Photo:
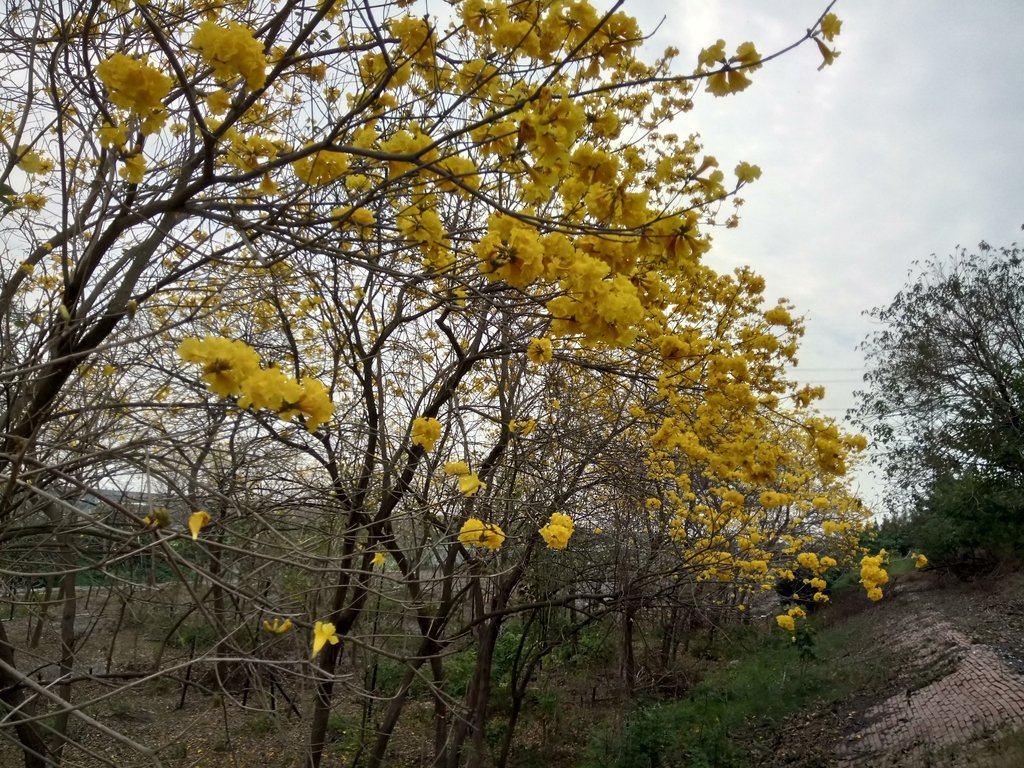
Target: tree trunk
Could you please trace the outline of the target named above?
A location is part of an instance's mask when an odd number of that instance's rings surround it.
[[[26,700],[19,680],[0,667],[0,698],[7,713],[13,713],[15,731],[21,744],[25,768],[47,768],[49,751],[35,722],[26,722],[26,718],[30,718],[34,711],[34,706]],[[2,622],[0,622],[0,660],[14,669],[14,650],[9,641]]]

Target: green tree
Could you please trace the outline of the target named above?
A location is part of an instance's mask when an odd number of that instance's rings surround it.
[[[913,512],[913,528],[926,535],[929,545],[950,554],[980,548],[991,552],[1019,547],[1024,521],[1020,501],[1024,480],[1024,262],[1017,246],[997,248],[982,242],[974,255],[961,248],[948,259],[933,258],[916,266],[911,279],[888,306],[872,309],[868,315],[882,326],[862,344],[869,368],[856,413],[861,426],[874,437],[894,511]]]

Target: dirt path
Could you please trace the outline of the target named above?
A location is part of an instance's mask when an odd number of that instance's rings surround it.
[[[838,750],[839,768],[935,768],[939,766],[987,766],[1018,765],[984,758],[980,746],[1024,725],[1024,677],[1020,660],[1024,639],[1020,625],[1021,592],[1004,588],[995,593],[967,587],[939,588],[936,578],[921,578],[897,584],[892,597],[903,605],[898,613],[900,627],[887,627],[884,636],[905,650],[911,678],[932,682],[894,694],[853,717],[851,729]]]

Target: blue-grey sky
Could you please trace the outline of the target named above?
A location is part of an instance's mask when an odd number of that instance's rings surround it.
[[[746,263],[767,278],[767,298],[788,297],[808,320],[797,376],[803,381],[826,384],[828,393],[821,410],[841,419],[863,374],[863,358],[856,346],[873,328],[862,311],[888,302],[903,285],[914,260],[951,253],[958,244],[971,247],[983,239],[997,246],[1018,240],[1024,216],[1024,1],[1004,0],[970,3],[930,0],[839,0],[833,10],[843,21],[835,65],[817,72],[821,57],[812,42],[754,72],[752,87],[740,94],[719,99],[702,92],[679,132],[700,131],[708,153],[716,155],[728,177],[735,163],[743,159],[761,165],[763,178],[746,190],[739,230],[717,229],[709,263],[722,271]],[[681,50],[680,61],[692,68],[700,49],[724,37],[729,51],[745,40],[754,40],[763,56],[796,40],[828,4],[811,0],[626,0],[624,8],[650,30],[666,17],[650,44],[652,54],[672,45]],[[863,479],[865,495],[873,496],[871,480]]]

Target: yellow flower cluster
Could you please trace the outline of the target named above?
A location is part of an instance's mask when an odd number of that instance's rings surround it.
[[[820,573],[822,569],[819,559],[815,553],[805,553],[797,554],[797,561],[800,566],[816,574]]]
[[[467,496],[474,496],[479,490],[487,488],[486,483],[483,483],[475,472],[471,472],[468,463],[464,461],[453,461],[445,463],[445,475],[458,477],[459,487],[460,492]]]
[[[773,491],[765,491],[760,494],[759,499],[760,505],[765,508],[783,507],[788,505],[793,501],[790,495]]]
[[[549,363],[553,358],[553,349],[552,342],[549,338],[543,337],[531,339],[527,347],[527,356],[530,361],[538,365]]]
[[[505,534],[497,524],[484,522],[476,518],[470,517],[463,525],[458,536],[459,542],[466,546],[482,547],[497,551],[502,545],[505,539]]]
[[[412,445],[421,447],[427,452],[431,451],[441,435],[441,423],[438,419],[431,417],[418,417],[414,419],[412,427]]]
[[[725,52],[725,41],[720,39],[714,45],[702,50],[698,58],[698,67],[695,74],[706,74],[710,68],[716,70],[707,76],[707,90],[715,96],[723,96],[744,90],[752,83],[748,75],[760,67],[761,57],[752,42],[746,42],[737,47],[735,55],[727,58]]]
[[[820,26],[820,30],[821,34],[827,41],[832,42],[836,36],[840,33],[842,22],[834,13],[828,13],[822,19]],[[819,38],[815,35],[814,40],[823,58],[823,63],[819,66],[819,70],[826,66],[831,65],[840,54],[835,48],[830,48]]]
[[[127,109],[143,120],[142,133],[149,134],[159,131],[167,117],[162,101],[169,93],[173,80],[148,64],[148,59],[135,59],[122,53],[116,53],[96,66],[96,74],[107,89],[110,101],[117,106]]]
[[[260,369],[260,358],[257,352],[243,342],[222,337],[209,336],[204,339],[192,338],[185,339],[178,348],[178,355],[187,362],[199,363],[203,365],[203,379],[211,391],[223,397],[236,396],[242,394],[242,384],[250,376]]]
[[[23,153],[18,163],[18,168],[26,173],[36,175],[41,175],[49,173],[54,168],[53,159],[45,158],[37,151],[30,150]],[[19,148],[16,153],[21,151]]]
[[[539,532],[550,549],[557,550],[565,550],[574,529],[574,522],[569,516],[564,514],[555,512],[550,516],[550,522],[539,530]]]
[[[532,418],[524,420],[511,420],[509,423],[509,429],[512,434],[518,435],[523,437],[528,436],[533,432],[536,427],[536,420]]]
[[[887,552],[883,548],[877,555],[871,556],[866,555],[861,559],[860,583],[866,588],[868,598],[875,602],[883,598],[881,586],[888,582],[889,576],[882,566],[887,558]]]
[[[313,432],[331,417],[335,409],[326,388],[319,380],[308,378],[298,381],[276,368],[262,368],[259,355],[244,342],[218,337],[209,336],[204,339],[190,338],[184,340],[178,348],[178,354],[184,361],[203,364],[203,379],[212,392],[223,397],[238,396],[239,407],[276,412],[282,420],[290,421],[296,416],[305,416],[307,430]]]
[[[784,630],[790,633],[794,633],[796,628],[796,620],[806,618],[807,614],[806,610],[799,606],[793,606],[788,609],[786,614],[779,615],[775,616],[777,625]]]
[[[460,492],[467,496],[474,496],[479,490],[487,488],[486,483],[483,483],[475,472],[472,472],[459,477],[459,488]]]
[[[283,621],[279,618],[274,618],[272,623],[266,619],[263,620],[262,625],[263,630],[273,634],[283,634],[287,632],[292,628],[293,624],[292,620],[289,618],[284,619]]]
[[[215,77],[224,83],[239,75],[244,78],[250,90],[263,87],[266,81],[266,69],[267,63],[263,44],[256,40],[250,28],[238,22],[229,22],[226,27],[216,22],[208,20],[199,24],[192,38],[192,44],[200,53],[204,61],[213,68]]]
[[[920,553],[912,553],[911,556],[915,562],[915,567],[918,569],[924,568],[928,563],[928,558],[924,554]]]
[[[511,217],[497,215],[490,218],[487,234],[474,247],[480,260],[480,271],[492,280],[501,279],[516,288],[525,288],[541,277],[544,271],[545,250],[539,235],[535,229]]]
[[[349,169],[349,157],[346,153],[326,150],[322,150],[297,160],[292,164],[292,168],[297,178],[313,186],[318,186],[330,183],[340,177]]]
[[[144,156],[140,151],[125,158],[123,166],[119,169],[119,176],[131,184],[138,184],[143,181],[146,170],[146,164]]]

